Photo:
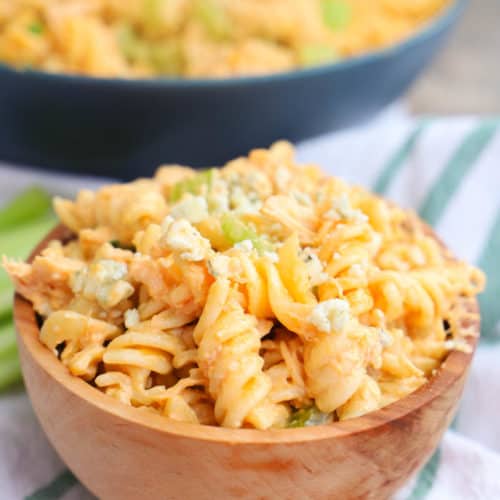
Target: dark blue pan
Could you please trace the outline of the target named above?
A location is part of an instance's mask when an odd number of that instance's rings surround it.
[[[150,174],[159,163],[174,162],[198,166],[218,165],[255,147],[263,147],[280,138],[295,141],[357,123],[369,117],[403,94],[435,54],[459,16],[466,0],[458,0],[442,15],[409,39],[391,48],[328,65],[269,76],[215,80],[152,79],[144,80],[106,79],[48,74],[36,71],[16,71],[0,64],[0,160],[74,172],[105,175],[126,179]]]

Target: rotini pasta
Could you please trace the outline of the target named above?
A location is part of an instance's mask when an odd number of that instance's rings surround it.
[[[332,62],[393,44],[409,36],[449,5],[449,0],[296,0],[140,0],[0,0],[0,61],[19,67],[33,67],[52,72],[64,72],[107,77],[148,77],[160,75],[179,76],[190,78],[217,77],[271,73]]]
[[[262,371],[264,361],[259,353],[261,337],[265,336],[273,325],[270,321],[258,320],[253,316],[245,313],[241,305],[241,300],[231,286],[230,282],[224,278],[218,278],[211,288],[204,311],[199,320],[194,332],[194,338],[198,345],[198,364],[208,380],[208,389],[215,401],[215,417],[219,424],[228,427],[241,427],[245,421],[258,428],[266,428],[285,423],[288,415],[287,407],[271,403],[269,396],[272,386],[270,377]]]
[[[460,319],[471,313],[461,310],[462,297],[474,297],[485,286],[482,272],[455,259],[429,232],[414,214],[404,211],[362,189],[349,186],[339,179],[325,177],[316,166],[295,164],[293,147],[282,141],[265,150],[253,150],[248,157],[236,159],[223,168],[197,172],[180,166],[162,167],[152,179],[105,187],[95,193],[83,190],[75,201],[55,199],[55,208],[60,218],[76,235],[69,243],[53,242],[30,264],[4,259],[4,265],[19,292],[32,301],[35,309],[44,319],[39,338],[73,374],[93,383],[100,391],[126,404],[185,422],[230,427],[281,428],[354,418],[400,399],[424,384],[452,349],[468,349]]]

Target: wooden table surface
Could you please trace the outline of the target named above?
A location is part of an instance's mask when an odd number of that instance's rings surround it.
[[[471,113],[490,114],[500,114],[500,0],[469,0],[469,4],[459,24],[445,47],[425,74],[415,85],[409,94],[411,109],[416,113],[449,114]]]

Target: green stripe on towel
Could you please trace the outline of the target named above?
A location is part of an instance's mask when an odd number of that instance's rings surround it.
[[[419,211],[421,217],[432,225],[436,224],[459,187],[463,179],[471,168],[475,165],[476,161],[495,135],[499,121],[483,123],[466,136],[451,158],[440,176],[424,201]],[[441,450],[438,448],[419,474],[415,485],[407,500],[423,500],[431,490],[436,479],[441,459]],[[494,254],[499,255],[500,251],[500,216],[492,232],[490,240],[481,259],[480,266],[487,271]],[[498,277],[498,288],[494,285],[496,291],[500,294],[500,273],[496,273]],[[484,294],[483,299],[489,297],[491,294]],[[491,307],[492,313],[495,307]]]
[[[494,223],[487,242],[478,263],[479,267],[487,274],[487,284],[485,292],[479,296],[479,300],[481,309],[481,316],[482,326],[481,331],[483,340],[492,341],[500,341],[500,241],[500,211]]]
[[[383,167],[374,185],[373,190],[379,194],[383,194],[387,192],[390,184],[397,174],[403,167],[406,161],[414,149],[416,144],[422,133],[429,123],[429,121],[425,120],[415,127],[401,146]]]
[[[436,224],[463,180],[467,173],[472,168],[479,157],[494,136],[498,126],[498,121],[489,121],[480,125],[467,135],[450,159],[421,206],[419,212],[422,218],[432,225]]]
[[[68,491],[78,482],[74,475],[67,469],[62,472],[49,483],[25,498],[25,500],[56,500],[63,496]]]
[[[432,488],[435,481],[441,460],[441,450],[438,448],[419,474],[415,485],[407,500],[421,500],[425,498]]]

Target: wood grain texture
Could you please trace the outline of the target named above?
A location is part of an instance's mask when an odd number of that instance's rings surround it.
[[[31,303],[16,295],[14,308],[23,373],[29,396],[42,427],[62,459],[89,490],[102,499],[223,499],[230,498],[253,499],[385,499],[401,486],[431,455],[452,418],[462,392],[472,354],[452,351],[434,377],[416,392],[382,409],[352,420],[312,428],[264,431],[245,429],[236,430],[180,423],[122,404],[71,374],[39,340],[39,330]],[[40,251],[50,239],[66,239],[71,235],[59,226],[39,245],[34,254]],[[477,311],[477,301],[465,298],[468,310]],[[479,320],[470,325],[465,318],[463,327],[472,327],[479,333]],[[469,337],[469,344],[474,348],[478,337]]]

